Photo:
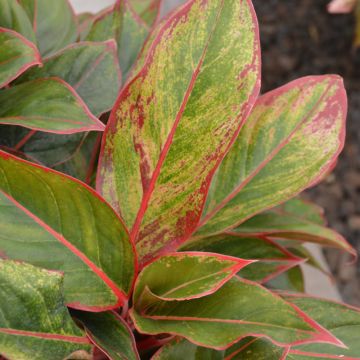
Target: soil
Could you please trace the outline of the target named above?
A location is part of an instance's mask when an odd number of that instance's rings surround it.
[[[329,0],[253,0],[259,21],[262,45],[263,77],[263,92],[273,89],[301,76],[331,73],[338,74],[344,77],[349,99],[349,110],[347,126],[347,137],[344,150],[333,173],[322,183],[314,188],[306,191],[305,196],[316,202],[324,208],[330,226],[345,236],[350,243],[360,252],[360,141],[360,49],[356,51],[353,47],[354,17],[350,15],[332,15],[327,13],[326,6]],[[355,305],[360,305],[360,263],[349,264],[349,255],[332,250],[325,250],[326,255],[341,293],[345,301]]]

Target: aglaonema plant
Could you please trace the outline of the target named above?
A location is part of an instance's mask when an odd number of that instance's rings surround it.
[[[162,1],[120,0],[100,13],[75,15],[66,0],[54,3],[46,0],[0,0],[0,149],[0,355],[9,360],[111,359],[116,360],[237,359],[260,360],[360,359],[360,310],[346,305],[305,295],[302,262],[323,270],[303,244],[310,242],[357,254],[341,235],[326,227],[321,208],[295,197],[305,189],[318,183],[332,170],[344,143],[347,104],[342,79],[334,75],[304,77],[259,97],[261,62],[257,19],[250,0],[189,0],[168,15],[162,15],[171,3]]]

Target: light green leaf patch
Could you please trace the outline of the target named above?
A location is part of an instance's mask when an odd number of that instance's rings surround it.
[[[92,347],[82,331],[73,322],[64,303],[62,291],[63,287],[63,277],[60,273],[52,272],[23,263],[19,263],[7,260],[0,260],[0,354],[11,360],[62,360],[75,353],[82,356],[81,359],[91,359],[90,354]]]

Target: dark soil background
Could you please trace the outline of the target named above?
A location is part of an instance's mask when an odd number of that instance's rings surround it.
[[[345,83],[349,98],[349,110],[347,128],[347,137],[345,148],[333,173],[322,183],[316,187],[307,191],[305,196],[316,202],[324,208],[330,226],[345,236],[350,243],[360,252],[360,150],[359,146],[360,134],[360,49],[355,51],[352,45],[354,26],[354,17],[350,15],[334,15],[326,13],[326,5],[331,0],[253,0],[254,5],[259,19],[262,47],[263,71],[263,92],[270,90],[292,80],[305,75],[330,73],[339,74],[344,77]],[[349,265],[349,256],[338,251],[326,250],[326,255],[336,279],[337,284],[345,301],[353,304],[360,305],[360,263]]]

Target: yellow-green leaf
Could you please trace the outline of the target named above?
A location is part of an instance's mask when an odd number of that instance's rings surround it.
[[[132,237],[137,243],[137,251],[142,262],[164,251],[174,248],[190,235],[198,222],[212,175],[234,139],[252,107],[259,91],[260,65],[258,32],[256,18],[250,0],[216,0],[212,1],[192,0],[175,13],[157,30],[143,67],[122,91],[109,121],[100,158],[97,188],[122,215],[129,227],[133,226]]]

